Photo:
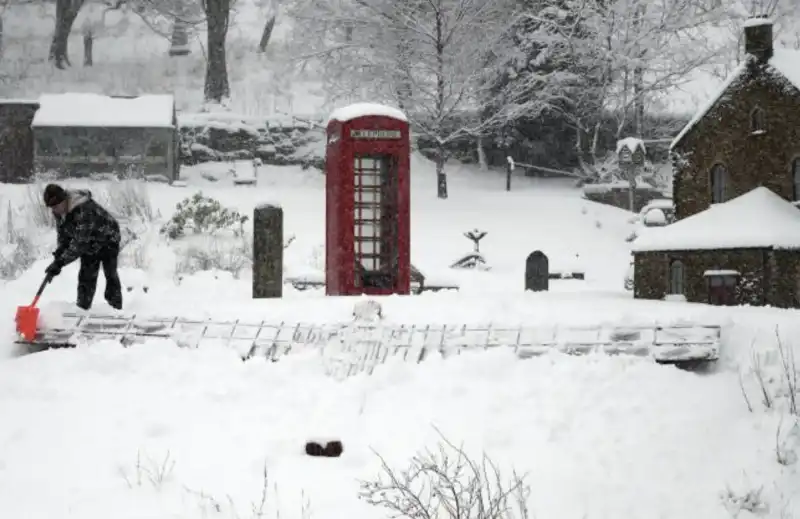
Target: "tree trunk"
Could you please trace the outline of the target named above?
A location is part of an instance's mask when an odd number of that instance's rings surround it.
[[[436,164],[437,186],[437,196],[441,199],[448,199],[448,192],[447,179],[445,171],[446,153],[445,147],[442,143],[437,145]]]
[[[636,136],[641,139],[644,138],[644,115],[645,111],[644,92],[643,84],[644,80],[643,68],[641,66],[637,66],[634,70],[633,74],[634,78],[633,82],[634,84],[634,117]]]
[[[264,53],[269,43],[275,24],[277,15],[274,13],[268,18],[263,30],[258,49],[259,53]]]
[[[83,34],[84,54],[84,66],[93,66],[93,35],[90,31]]]
[[[479,164],[480,170],[484,171],[488,171],[488,163],[485,152],[483,144],[483,137],[479,136],[477,139],[476,146]]]
[[[446,157],[446,153],[444,144],[441,140],[444,121],[442,119],[445,113],[445,86],[444,43],[443,13],[440,10],[435,13],[436,45],[436,59],[437,63],[436,74],[436,95],[437,93],[436,109],[438,130],[436,171],[437,169],[437,196],[441,199],[448,199],[447,180],[444,169]]]
[[[406,111],[411,109],[413,105],[412,97],[413,95],[413,88],[411,68],[411,52],[410,45],[406,37],[401,35],[396,46],[398,76],[396,84],[398,103],[400,109]]]
[[[207,58],[204,94],[205,100],[219,103],[230,95],[230,88],[228,78],[226,56],[226,37],[229,23],[230,7],[230,0],[205,0],[204,4],[207,23]]]
[[[635,131],[638,138],[644,138],[644,112],[645,108],[644,89],[644,62],[647,50],[642,49],[636,53],[635,65],[633,71],[634,116]],[[637,31],[641,31],[645,14],[646,4],[639,4],[636,9],[635,20]]]
[[[85,0],[56,0],[56,16],[54,32],[49,52],[49,60],[54,63],[57,68],[62,69],[71,65],[68,55],[68,42],[74,22]]]

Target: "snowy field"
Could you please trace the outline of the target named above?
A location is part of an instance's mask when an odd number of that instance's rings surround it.
[[[435,199],[433,164],[415,155],[412,164],[412,261],[428,275],[459,283],[462,290],[383,299],[385,320],[402,324],[541,325],[546,326],[697,323],[723,326],[723,358],[712,373],[695,373],[633,357],[547,355],[522,361],[507,347],[440,360],[436,355],[421,363],[390,361],[365,374],[344,379],[327,376],[341,357],[319,352],[296,353],[273,363],[259,357],[243,362],[235,350],[211,344],[198,349],[181,349],[169,340],[155,340],[126,349],[111,341],[0,360],[0,511],[8,517],[169,518],[389,517],[389,511],[359,499],[360,481],[373,480],[382,472],[378,453],[393,471],[409,470],[412,456],[422,449],[437,449],[438,431],[474,458],[486,452],[510,481],[512,469],[524,474],[530,518],[665,518],[794,517],[799,513],[796,453],[800,452],[800,430],[789,394],[793,379],[784,376],[775,327],[787,346],[800,334],[798,312],[763,308],[720,308],[673,302],[634,301],[622,287],[629,259],[629,212],[581,200],[580,191],[561,181],[514,178],[514,192],[505,193],[503,175],[452,165],[450,200]],[[320,290],[299,292],[287,287],[283,300],[253,301],[247,267],[236,277],[228,271],[181,272],[179,248],[146,231],[136,254],[125,251],[122,275],[128,312],[280,322],[348,322],[357,298],[326,298]],[[278,201],[286,210],[286,235],[297,237],[286,250],[287,274],[320,273],[324,231],[323,179],[317,172],[290,167],[263,167],[256,187],[235,186],[220,164],[186,169],[186,187],[144,184],[158,224],[171,216],[176,203],[199,190],[246,214],[263,201]],[[550,255],[552,268],[583,268],[587,280],[553,281],[551,293],[523,293],[524,257],[537,247]],[[22,276],[1,286],[0,313],[9,316],[0,333],[11,338],[15,306],[29,302],[46,264],[44,257]],[[482,245],[492,270],[457,273],[446,267],[472,246],[460,233],[478,227],[489,232]],[[72,304],[77,266],[72,265],[48,288],[42,301],[45,322]],[[345,450],[339,459],[307,457],[302,446],[313,438],[342,440]],[[0,185],[2,201],[25,205],[31,186]],[[73,184],[92,189],[99,197],[116,189],[106,182]],[[41,230],[42,255],[55,236]],[[450,518],[439,503],[430,514]],[[98,294],[96,310],[108,310]]]

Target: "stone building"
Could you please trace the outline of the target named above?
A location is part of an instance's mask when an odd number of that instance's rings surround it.
[[[800,197],[800,51],[773,48],[772,23],[765,19],[751,19],[744,26],[745,58],[726,80],[719,91],[693,118],[673,141],[671,148],[674,170],[673,196],[676,206],[676,218],[680,220],[704,210],[712,204],[726,201],[760,186],[765,186],[787,200],[797,201]]]
[[[649,229],[634,241],[634,298],[662,299],[668,296],[685,297],[687,301],[720,305],[750,304],[755,305],[770,305],[783,308],[800,307],[800,209],[763,186],[730,201],[722,203],[665,227]]]
[[[800,211],[797,207],[800,196],[800,51],[773,48],[772,22],[760,18],[747,21],[744,28],[746,58],[727,79],[718,93],[699,111],[674,140],[671,147],[674,168],[673,195],[676,222],[663,228],[649,229],[633,242],[634,264],[634,297],[656,299],[671,295],[684,297],[689,301],[724,305],[743,304],[800,307]]]

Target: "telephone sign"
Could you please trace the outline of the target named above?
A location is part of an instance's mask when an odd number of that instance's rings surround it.
[[[370,130],[350,129],[350,137],[354,139],[402,139],[402,132],[399,130]]]

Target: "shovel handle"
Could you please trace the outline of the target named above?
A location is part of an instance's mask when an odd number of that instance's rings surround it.
[[[36,306],[43,292],[46,287],[52,280],[54,276],[47,274],[41,284],[35,296],[31,305],[32,307]]]

